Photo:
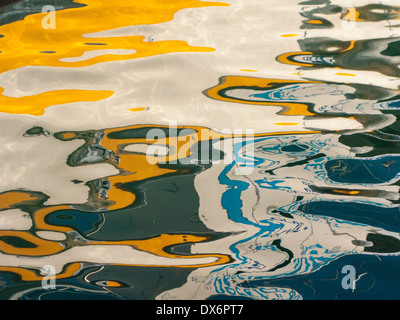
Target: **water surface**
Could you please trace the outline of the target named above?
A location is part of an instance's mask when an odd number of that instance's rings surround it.
[[[0,299],[212,300],[219,299],[290,300],[331,299],[398,299],[399,295],[400,239],[399,187],[400,169],[400,128],[397,122],[400,108],[400,7],[395,1],[289,0],[166,1],[84,0],[18,0],[1,3],[0,12],[0,287]],[[158,151],[149,158],[149,149],[156,147]],[[355,272],[352,279],[346,271],[350,267]]]

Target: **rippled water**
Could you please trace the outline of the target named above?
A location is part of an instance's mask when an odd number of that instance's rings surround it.
[[[400,5],[398,1],[340,0],[226,0],[219,2],[192,0],[19,0],[1,2],[0,13],[0,299],[128,299],[132,300],[279,299],[399,299],[400,235],[399,189],[400,167],[400,130],[397,119],[400,108]]]

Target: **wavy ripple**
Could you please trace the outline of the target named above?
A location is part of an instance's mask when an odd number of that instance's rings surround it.
[[[397,298],[400,243],[399,208],[399,126],[399,27],[400,8],[391,2],[364,1],[353,6],[339,0],[301,1],[291,0],[271,8],[261,0],[215,2],[192,0],[171,1],[105,1],[101,0],[59,1],[55,7],[55,29],[44,29],[42,23],[48,13],[42,13],[43,0],[10,1],[0,7],[0,148],[2,169],[0,183],[0,299],[125,299],[142,300],[197,299],[204,300],[227,299],[358,299]],[[342,286],[343,267],[350,265],[357,271],[356,289],[348,290]],[[54,288],[43,287],[50,274]]]

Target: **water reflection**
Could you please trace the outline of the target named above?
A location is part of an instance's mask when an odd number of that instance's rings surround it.
[[[398,52],[400,42],[396,27],[400,7],[377,3],[349,6],[339,1],[294,1],[287,13],[293,24],[286,25],[293,33],[280,32],[279,54],[266,53],[270,69],[248,69],[244,64],[247,57],[227,50],[233,38],[227,37],[223,43],[214,42],[210,30],[223,34],[239,23],[246,27],[249,19],[258,17],[257,1],[206,2],[194,0],[140,2],[83,0],[78,2],[60,1],[54,4],[57,11],[57,29],[41,30],[42,1],[16,1],[0,8],[1,81],[7,85],[1,89],[2,153],[3,170],[0,194],[0,298],[5,299],[305,299],[395,298],[392,288],[396,288],[400,249],[399,222],[399,134],[397,118],[400,98],[398,88]],[[19,77],[32,68],[45,74],[57,71],[61,79],[47,82],[45,87],[28,90],[27,80]],[[341,269],[350,264],[358,271],[357,290],[346,290],[341,284]],[[173,31],[163,40],[137,33],[133,26],[159,27],[167,24]],[[55,288],[46,291],[42,283],[49,265],[54,267]],[[244,20],[227,21],[228,26],[220,28],[221,18],[217,13],[228,9]],[[71,68],[102,76],[88,81],[73,80]],[[179,70],[172,79],[161,71],[177,65]],[[95,110],[100,103],[113,116],[113,120]],[[209,25],[199,24],[189,27],[199,17],[211,18]],[[128,98],[119,94],[120,86],[131,87]],[[94,109],[89,113],[71,107],[83,104]],[[187,69],[196,71],[198,79],[187,79]],[[366,33],[372,25],[379,24],[377,35]],[[114,81],[114,68],[127,77]],[[229,58],[241,65],[218,65]],[[158,90],[162,92],[161,104],[155,103]],[[386,81],[370,81],[371,73]],[[201,42],[193,29],[205,34]],[[193,90],[198,83],[207,84],[199,90]],[[355,22],[360,34],[349,28]],[[350,30],[345,37],[340,34],[344,29]],[[382,273],[378,265],[384,265],[387,271]],[[138,89],[146,86],[148,95]],[[181,100],[183,105],[170,105]]]

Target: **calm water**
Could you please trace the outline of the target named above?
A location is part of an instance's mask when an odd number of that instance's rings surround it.
[[[0,3],[0,299],[127,299],[131,300],[296,299],[400,299],[400,214],[399,210],[400,134],[400,10],[399,0],[304,0],[227,0],[222,2],[191,0],[19,0]]]

